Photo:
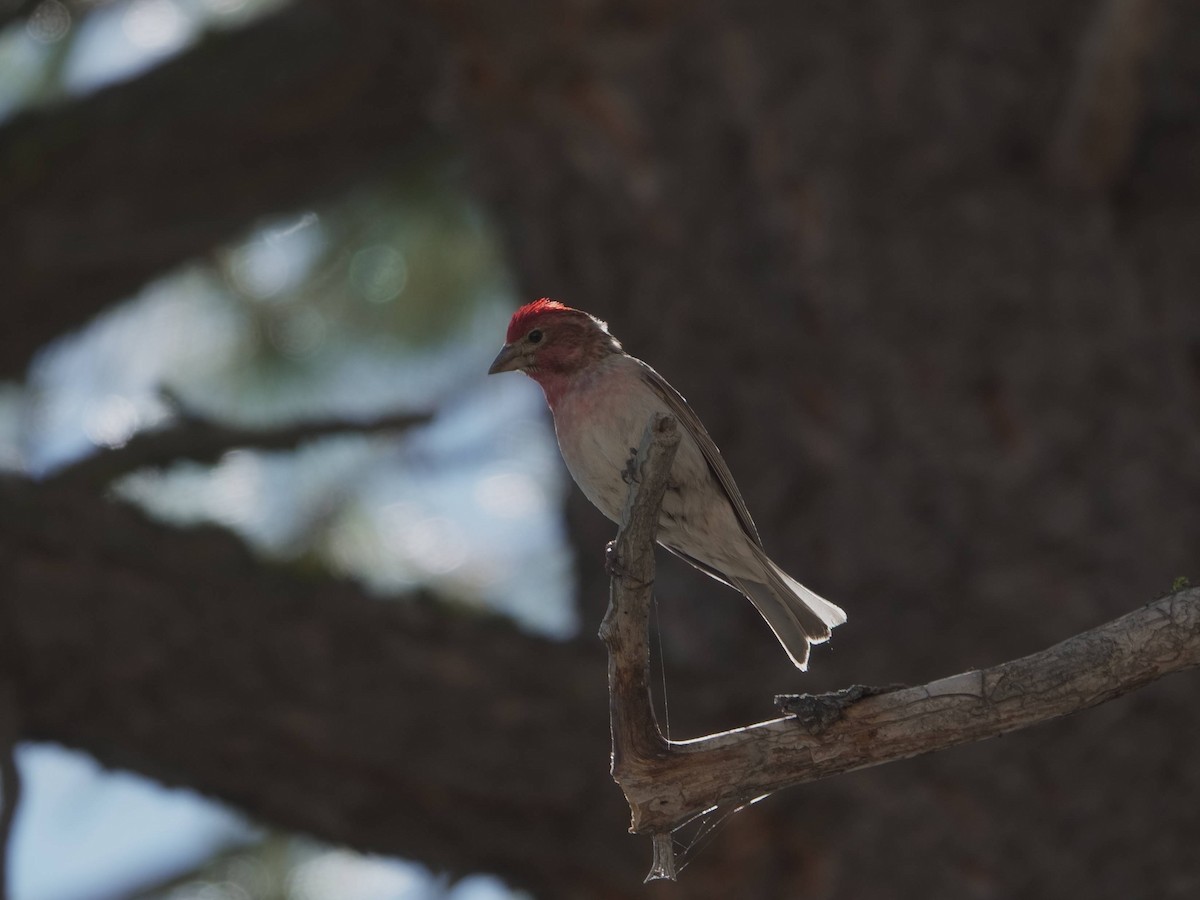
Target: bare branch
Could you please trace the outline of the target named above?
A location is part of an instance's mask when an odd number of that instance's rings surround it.
[[[648,610],[654,578],[653,548],[659,510],[679,437],[672,418],[657,416],[649,423],[633,465],[630,489],[616,542],[609,549],[613,566],[609,609],[599,632],[609,651],[610,713],[613,744],[612,775],[624,791],[632,813],[632,830],[654,837],[654,863],[648,878],[675,878],[676,866],[669,834],[711,808],[732,809],[783,788],[1003,734],[1098,705],[1166,675],[1200,665],[1200,588],[1173,593],[1111,622],[1071,638],[1041,652],[986,669],[967,672],[915,687],[883,688],[852,687],[829,695],[780,698],[791,716],[688,741],[667,741],[660,733],[653,712],[649,686]]]
[[[225,425],[189,410],[173,397],[169,398],[177,410],[177,420],[166,429],[141,432],[121,447],[94,454],[58,472],[49,481],[59,484],[100,486],[137,469],[162,466],[181,461],[207,463],[216,462],[224,453],[241,448],[275,450],[290,449],[313,439],[351,432],[403,431],[429,421],[429,414],[398,414],[365,421],[338,419],[314,420],[277,428],[249,428]]]
[[[667,743],[668,753],[649,760],[630,758],[631,775],[622,781],[633,812],[634,830],[656,834],[677,827],[714,805],[744,802],[787,787],[1003,734],[1095,706],[1141,687],[1165,675],[1200,666],[1200,589],[1195,588],[1166,596],[1120,618],[1032,655],[982,670],[971,671],[915,687],[877,691],[859,688],[830,701],[835,709],[828,722],[805,726],[794,718],[779,719],[689,741]]]
[[[633,805],[632,797],[653,790],[655,764],[668,756],[668,746],[657,726],[652,707],[649,686],[648,612],[655,572],[654,547],[660,509],[680,437],[674,418],[657,413],[648,423],[637,455],[628,469],[630,486],[618,535],[609,548],[609,564],[611,573],[610,603],[599,632],[609,651],[610,716],[612,736],[612,775]],[[664,840],[655,841],[655,864],[650,876],[674,879],[674,858],[669,839],[670,829],[663,830]],[[634,828],[638,824],[635,807]]]

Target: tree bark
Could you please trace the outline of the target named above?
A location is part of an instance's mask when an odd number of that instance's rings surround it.
[[[511,30],[498,20],[484,39],[467,12],[451,36],[471,54],[455,110],[479,186],[498,214],[527,296],[551,295],[604,317],[629,351],[649,361],[688,396],[730,463],[770,552],[785,569],[847,610],[850,621],[814,656],[805,691],[858,683],[914,683],[1024,654],[1124,612],[1194,570],[1200,537],[1199,259],[1192,244],[1200,228],[1200,8],[1175,2],[1164,8],[1163,38],[1148,56],[1129,160],[1112,190],[1072,197],[1048,182],[1044,162],[1061,125],[1096,2],[912,5],[882,1],[839,5],[768,3],[581,7],[568,24],[552,15]],[[1178,894],[1200,885],[1190,847],[1200,836],[1188,793],[1200,789],[1190,763],[1200,738],[1187,679],[1173,679],[1062,725],[813,785],[737,816],[708,850],[738,859],[685,881],[689,890],[745,896],[1014,896]],[[698,735],[747,722],[756,687],[796,683],[750,610],[728,591],[668,561],[656,581],[664,641],[725,703],[718,712],[671,704],[675,732]],[[606,591],[596,552],[612,529],[581,501],[574,515],[586,618],[598,619]]]
[[[0,333],[0,374],[19,375],[42,342],[84,321],[146,280],[272,212],[300,208],[386,166],[434,124],[466,148],[470,177],[502,227],[524,294],[553,294],[608,318],[619,336],[689,395],[730,462],[773,557],[851,614],[803,686],[909,681],[1018,655],[1118,613],[1193,569],[1200,540],[1200,262],[1193,241],[1200,228],[1200,7],[1168,2],[1161,40],[1147,61],[1141,122],[1117,187],[1080,198],[1047,188],[1044,161],[1059,126],[1094,3],[818,4],[492,4],[299,3],[245,34],[211,41],[140,80],[0,128],[0,233],[10,322]],[[616,790],[603,783],[603,666],[595,655],[506,635],[488,638],[433,616],[422,639],[400,638],[341,590],[280,578],[209,533],[176,535],[84,494],[18,484],[3,497],[4,598],[27,650],[3,656],[37,717],[30,733],[88,747],[102,759],[211,790],[282,822],[457,868],[494,868],[555,896],[616,895],[637,872],[644,849],[610,829],[624,817]],[[1127,896],[1195,893],[1199,730],[1190,685],[1175,679],[1081,717],[1008,739],[816,784],[736,818],[690,874],[690,896]],[[692,734],[745,722],[756,702],[798,683],[744,603],[679,567],[663,566],[658,579],[674,725]],[[611,529],[590,511],[576,512],[586,621],[597,622],[605,588],[597,556]],[[383,689],[400,649],[438,676],[394,676],[456,715],[407,717],[408,693]],[[344,773],[327,741],[363,741],[368,762],[346,764],[347,818],[321,808]],[[277,685],[320,703],[317,723],[267,703]],[[544,758],[503,752],[528,743],[504,725],[507,709],[552,748]],[[370,730],[393,715],[426,729],[419,744],[397,723],[384,749]],[[467,695],[489,712],[471,735],[457,730]],[[171,691],[208,680],[208,701],[179,704]],[[498,679],[542,656],[544,681]],[[451,756],[449,736],[476,747],[478,756]],[[569,686],[595,698],[585,721]],[[466,789],[423,789],[465,776]]]
[[[135,292],[145,282],[238,237],[259,219],[328,201],[431,146],[431,116],[446,77],[443,50],[420,3],[327,2],[299,0],[277,14],[238,31],[209,35],[196,47],[135,80],[118,84],[55,109],[24,114],[0,129],[0,242],[11,321],[0,332],[0,378],[21,376],[37,349]]]
[[[868,688],[856,686],[822,696],[808,694],[776,698],[795,718],[776,719],[685,741],[665,740],[655,716],[650,686],[649,614],[655,577],[654,551],[662,501],[680,437],[672,418],[655,414],[647,424],[641,445],[629,464],[629,486],[617,536],[609,548],[610,604],[599,631],[609,653],[609,692],[613,779],[621,786],[632,813],[632,831],[653,837],[653,861],[647,880],[676,880],[678,867],[672,833],[714,811],[739,810],[777,791],[819,779],[1001,735],[1099,705],[1161,678],[1200,665],[1200,589],[1176,591],[1117,620],[1075,636],[1041,652],[980,671],[965,672],[916,687]]]
[[[628,720],[635,726],[615,733],[614,765],[633,814],[633,831],[666,835],[714,807],[740,807],[774,792],[824,778],[1002,735],[1099,705],[1159,679],[1200,665],[1200,588],[1172,594],[1105,625],[1076,635],[1039,653],[984,669],[957,674],[915,687],[885,689],[851,688],[833,694],[780,699],[819,705],[826,719],[817,727],[799,727],[793,718],[777,719],[683,742],[663,742],[652,717],[635,714],[632,709],[652,711],[647,695],[640,701],[610,674],[614,719]],[[648,659],[623,643],[610,652],[630,670],[637,659],[645,669]],[[643,608],[640,623],[648,621]]]
[[[627,817],[619,793],[608,779],[604,665],[596,641],[563,645],[523,635],[500,618],[442,606],[420,596],[389,603],[365,595],[352,584],[271,567],[254,558],[231,536],[216,528],[176,531],[81,491],[52,489],[4,478],[0,483],[0,620],[5,638],[0,677],[14,685],[24,736],[85,748],[101,761],[219,797],[267,821],[357,848],[415,859],[451,872],[492,871],[548,895],[591,897],[619,896],[640,873],[625,836]]]

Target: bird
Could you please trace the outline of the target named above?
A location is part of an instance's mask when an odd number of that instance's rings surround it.
[[[844,611],[791,578],[767,556],[754,523],[726,462],[690,404],[655,370],[627,352],[599,318],[547,297],[522,305],[511,317],[504,344],[488,370],[488,375],[519,370],[534,380],[542,389],[551,412],[562,457],[571,476],[588,500],[612,521],[619,522],[628,489],[625,473],[651,416],[658,412],[675,418],[682,434],[659,517],[658,543],[709,576],[736,589],[752,602],[798,669],[807,670],[811,645],[827,641],[833,628],[847,621]]]

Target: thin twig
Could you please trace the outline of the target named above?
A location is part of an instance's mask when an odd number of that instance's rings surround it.
[[[870,694],[846,703],[835,721],[815,733],[792,718],[774,720],[684,742],[669,742],[667,755],[622,782],[633,813],[635,831],[654,834],[675,827],[718,802],[745,801],[787,787],[1003,734],[1096,706],[1167,675],[1200,666],[1200,588],[1166,596],[1127,615],[1035,654],[985,669],[963,673],[919,686]]]

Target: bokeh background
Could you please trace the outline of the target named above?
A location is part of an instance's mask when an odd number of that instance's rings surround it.
[[[23,792],[7,849],[11,900],[539,898],[1195,897],[1200,890],[1196,677],[1180,675],[1068,721],[776,795],[720,824],[675,885],[642,885],[649,842],[626,834],[628,810],[609,778],[605,662],[595,632],[608,595],[601,557],[613,530],[568,484],[538,388],[519,376],[483,377],[515,305],[548,294],[593,312],[689,397],[728,459],[774,558],[851,615],[799,676],[746,602],[670,558],[659,567],[655,665],[676,739],[772,717],[774,693],[923,680],[1031,652],[1146,602],[1200,571],[1200,7],[1180,1],[757,3],[236,0],[0,1],[0,507],[0,746],[14,749]]]

